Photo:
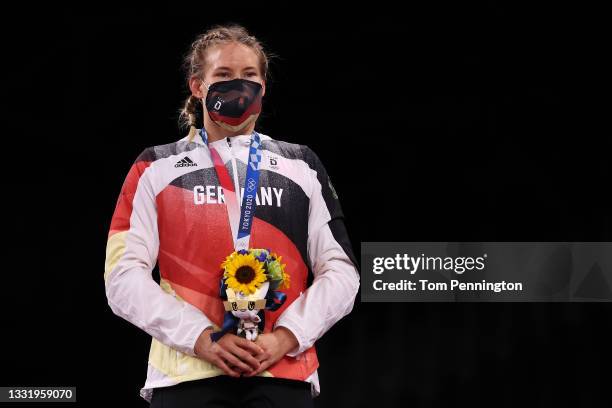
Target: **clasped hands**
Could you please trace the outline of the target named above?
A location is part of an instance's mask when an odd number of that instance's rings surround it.
[[[210,335],[212,328],[205,329],[200,335],[196,342],[194,349],[196,356],[218,367],[226,374],[233,377],[243,376],[248,377],[258,375],[272,365],[287,353],[295,349],[298,345],[298,341],[290,330],[283,327],[277,327],[273,332],[260,334],[254,342],[230,333],[227,333],[216,342],[211,341]]]

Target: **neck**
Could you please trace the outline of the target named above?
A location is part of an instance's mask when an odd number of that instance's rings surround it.
[[[213,142],[228,137],[247,134],[251,134],[254,130],[255,126],[255,121],[254,121],[244,128],[237,131],[233,131],[223,128],[214,122],[206,112],[204,116],[204,126],[206,130],[209,142]]]

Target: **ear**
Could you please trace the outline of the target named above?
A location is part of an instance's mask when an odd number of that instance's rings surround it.
[[[192,76],[189,80],[189,87],[193,95],[201,100],[204,96],[203,89],[204,89],[203,82],[200,78],[196,76]]]
[[[266,82],[267,81],[263,80],[262,85],[262,98],[265,94],[266,88]]]

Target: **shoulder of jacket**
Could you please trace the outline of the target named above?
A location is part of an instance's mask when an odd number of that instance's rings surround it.
[[[289,142],[272,138],[271,137],[260,133],[262,137],[262,147],[264,149],[288,159],[295,159],[303,161],[312,167],[316,156],[309,146],[302,144]]]
[[[171,156],[180,154],[192,150],[197,147],[196,143],[188,141],[186,137],[170,143],[145,147],[137,158],[137,161],[141,160],[145,161],[152,162]]]

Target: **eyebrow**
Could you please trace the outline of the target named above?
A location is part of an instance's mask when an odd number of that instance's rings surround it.
[[[214,70],[233,70],[229,67],[223,66],[219,67],[218,67]],[[251,66],[244,68],[243,71],[251,69],[255,69],[256,70],[257,68],[253,66]]]

